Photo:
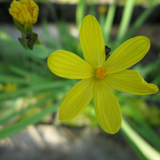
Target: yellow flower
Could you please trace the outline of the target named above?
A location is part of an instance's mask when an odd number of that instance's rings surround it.
[[[3,91],[6,92],[12,92],[16,90],[17,89],[17,85],[18,84],[14,83],[7,82],[3,87]]]
[[[18,1],[14,0],[11,4],[10,9],[9,7],[9,12],[12,16],[15,19],[19,22],[24,25],[31,25],[37,22],[38,15],[39,11],[39,8],[37,4],[32,0],[22,0]]]
[[[99,24],[95,17],[89,15],[84,18],[80,31],[80,40],[83,53],[85,60],[82,59],[73,53],[67,51],[61,50],[53,52],[49,57],[47,61],[49,67],[52,72],[57,75],[64,78],[77,79],[81,79],[69,92],[63,101],[60,107],[59,112],[59,119],[62,121],[67,121],[73,119],[81,113],[94,97],[94,101],[95,111],[98,121],[101,127],[107,132],[113,134],[117,132],[120,128],[122,120],[122,116],[120,107],[118,102],[111,88],[124,92],[134,94],[143,95],[152,94],[158,92],[158,88],[156,85],[147,83],[136,71],[125,70],[135,64],[143,58],[148,51],[150,47],[150,42],[148,38],[143,36],[139,36],[130,39],[125,42],[117,48],[107,60],[106,60],[104,39],[103,38],[102,32]]]
[[[106,12],[107,11],[107,7],[102,5],[98,7],[98,12],[102,14]]]

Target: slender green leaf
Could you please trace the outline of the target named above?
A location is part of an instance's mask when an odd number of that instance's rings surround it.
[[[119,32],[118,30],[117,40],[121,40],[124,36],[129,26],[130,21],[131,19],[134,6],[134,0],[126,0],[125,7],[123,12],[122,19],[120,25]]]
[[[132,129],[124,118],[123,118],[121,130],[122,129],[123,131],[128,137],[133,144],[134,142],[135,147],[139,149],[139,150],[142,154],[144,158],[145,156],[145,160],[158,160],[160,159],[160,155],[158,151],[156,150],[150,145],[139,135],[138,134],[137,132]],[[133,149],[135,149],[134,147]]]
[[[57,90],[55,91],[51,94],[51,93],[45,97],[41,100],[33,104],[29,105],[26,107],[22,109],[18,112],[12,112],[6,116],[0,119],[0,125],[4,125],[2,124],[6,123],[12,119],[17,116],[20,116],[25,113],[29,110],[35,107],[37,107],[45,103],[47,103],[45,102],[51,99],[54,101],[55,97],[56,99],[58,94],[63,92],[64,95],[68,94],[64,91],[60,90]]]
[[[130,21],[131,19],[134,6],[134,0],[126,0],[126,1],[123,13],[121,22],[120,23],[120,27],[118,31],[118,34],[116,40],[113,45],[112,48],[112,49],[111,53],[113,53],[112,51],[116,50],[114,49],[116,48],[122,43],[122,39],[123,39],[129,27]]]
[[[104,36],[105,44],[108,45],[110,37],[111,29],[112,27],[115,14],[116,7],[117,1],[118,0],[113,0],[115,1],[111,4],[110,4],[107,14],[104,25]]]
[[[76,11],[76,23],[79,30],[83,19],[85,15],[86,9],[86,0],[80,0],[77,6]]]
[[[152,0],[151,2],[151,6],[144,11],[133,24],[129,30],[124,38],[124,40],[122,41],[124,41],[130,38],[135,31],[143,24],[148,17],[158,4],[158,0]]]
[[[142,135],[151,143],[155,146],[155,147],[160,148],[160,141],[158,137],[147,124],[142,118],[140,114],[135,108],[129,99],[119,94],[118,93],[118,97],[120,97],[123,102],[125,102],[126,105],[127,103],[130,107],[131,112],[132,110],[132,118],[134,118],[135,122],[132,121],[130,124],[132,125],[132,128],[133,126],[135,130]],[[151,136],[152,138],[152,139],[150,138]]]
[[[95,15],[96,13],[96,5],[95,0],[91,0],[91,2],[89,10],[89,14],[95,16],[97,15]]]
[[[32,86],[27,87],[19,89],[13,92],[9,93],[4,93],[2,94],[1,92],[0,97],[0,99],[3,100],[7,98],[7,99],[10,98],[14,98],[18,96],[23,96],[28,94],[29,92],[34,93],[38,93],[46,91],[50,91],[52,90],[53,92],[53,89],[59,89],[69,87],[67,86],[71,87],[71,85],[75,84],[75,81],[69,80],[61,80],[57,81],[54,81],[54,84],[53,82],[39,83],[35,84]]]
[[[29,84],[30,81],[26,79],[22,78],[21,78],[14,76],[5,75],[1,74],[0,78],[0,82],[4,82],[2,83],[8,82],[12,82],[22,84]]]
[[[45,116],[48,114],[52,113],[56,111],[60,104],[61,103],[56,103],[58,104],[55,104],[41,111],[37,114],[24,120],[23,120],[12,125],[1,129],[0,132],[0,139],[2,139],[12,135],[24,129],[28,126],[32,124],[34,124],[38,122]]]

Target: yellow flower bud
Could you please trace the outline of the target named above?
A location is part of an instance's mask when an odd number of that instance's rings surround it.
[[[32,0],[22,0],[18,1],[14,0],[11,4],[9,9],[9,13],[11,14],[14,19],[15,19],[20,23],[24,25],[31,25],[37,22],[38,15],[39,11],[39,8],[37,4]]]
[[[105,6],[99,6],[98,8],[98,12],[101,14],[103,14],[107,11],[107,7]]]

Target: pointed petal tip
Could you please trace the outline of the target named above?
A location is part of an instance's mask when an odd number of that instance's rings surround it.
[[[92,100],[93,96],[93,89],[95,81],[93,78],[89,78],[91,79],[87,79],[81,80],[73,87],[72,88],[68,93],[64,99],[59,109],[58,118],[59,120],[63,121],[67,121],[71,120],[75,118],[80,114],[82,113],[82,112],[90,102]]]
[[[122,123],[122,113],[121,115],[121,119],[120,120],[114,128],[113,129],[113,125],[111,128],[106,128],[108,129],[103,128],[107,133],[111,134],[115,134],[120,130]]]
[[[60,106],[58,114],[58,118],[59,120],[64,122],[69,121],[75,118],[77,116],[73,115],[70,117],[69,117],[67,112],[65,115],[65,113],[61,107]]]
[[[90,18],[97,19],[93,16],[91,15],[87,15],[83,18],[86,19],[92,19]]]
[[[79,34],[80,40],[81,45],[83,53],[85,59],[93,68],[97,68],[97,66],[102,66],[105,60],[105,45],[102,31],[100,26],[97,20],[94,16],[88,15],[86,16],[85,16],[82,22],[82,23]]]
[[[109,134],[113,134],[111,135],[118,133],[119,129],[120,131],[121,126],[117,127],[115,130],[103,130]]]
[[[106,132],[110,134],[114,134],[118,132],[121,126],[122,122],[122,115],[121,111],[120,106],[114,94],[109,86],[102,80],[103,81],[97,81],[97,82],[94,87],[94,103],[96,116],[99,123],[102,129]]]
[[[154,94],[158,92],[159,90],[158,86],[153,84],[152,83],[153,87],[153,93],[151,94]]]
[[[137,36],[144,39],[142,40],[146,41],[145,42],[149,47],[150,49],[150,39],[148,37],[144,36]]]
[[[150,48],[150,39],[148,37],[144,36],[137,36],[133,38],[132,37],[132,41],[136,41],[135,42],[139,41],[141,44],[141,45],[145,45],[146,46],[145,50],[146,48],[146,54]]]
[[[138,39],[150,42],[150,39],[148,37],[144,36],[138,36],[131,38],[132,40],[137,39],[138,41]]]
[[[156,85],[157,90],[156,88],[156,94],[159,90],[159,89]]]
[[[107,68],[108,69],[107,73],[110,74],[119,72],[131,67],[132,66],[138,62],[146,55],[150,48],[150,39],[144,36],[138,36],[131,38],[126,41],[119,46],[105,62],[103,66]]]
[[[67,116],[67,112],[66,115],[61,108],[61,106],[58,113],[58,118],[59,120],[64,122],[69,121],[75,118],[77,116],[73,115],[72,117]]]
[[[58,113],[58,118],[59,120],[64,122],[68,120],[63,119],[65,118],[59,114]]]
[[[138,95],[145,95],[154,94],[158,92],[159,91],[159,87],[158,89],[157,85],[151,83],[147,83],[139,73],[135,71],[131,70],[124,70],[124,71],[117,73],[109,75],[105,78],[106,83],[112,88],[114,88],[116,90],[127,93]]]

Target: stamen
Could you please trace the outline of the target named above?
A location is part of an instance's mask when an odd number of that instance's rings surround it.
[[[98,68],[97,71],[96,77],[99,78],[104,79],[104,77],[106,73],[106,69],[105,67],[102,71],[102,68]]]

